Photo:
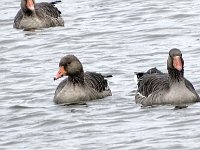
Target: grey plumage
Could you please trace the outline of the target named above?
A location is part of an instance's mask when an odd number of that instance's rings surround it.
[[[19,29],[23,29],[27,30],[34,29],[45,28],[59,26],[64,26],[64,21],[61,16],[61,12],[57,9],[53,3],[49,3],[45,2],[37,3],[33,0],[34,8],[33,10],[28,8],[27,5],[27,0],[21,0],[21,9],[20,9],[15,17],[13,27]]]
[[[60,68],[64,67],[64,74],[59,71],[57,77],[54,78],[57,79],[63,76],[64,75],[68,76],[68,78],[64,79],[58,86],[55,92],[54,101],[56,103],[63,103],[67,104],[74,103],[80,103],[86,101],[103,98],[107,96],[111,96],[112,94],[110,89],[109,88],[107,81],[104,76],[98,73],[92,72],[86,72],[84,73],[82,65],[80,61],[73,55],[67,55],[61,59],[60,64],[59,63]]]
[[[192,103],[200,101],[199,97],[194,88],[191,82],[185,78],[184,77],[184,62],[182,58],[182,53],[177,49],[172,49],[171,51],[170,49],[167,65],[168,70],[168,74],[163,73],[155,68],[153,68],[144,73],[136,73],[136,74],[138,78],[138,89],[135,98],[136,103],[140,103],[144,106],[161,105],[169,104],[177,106],[181,106],[190,103]],[[178,57],[179,61],[175,63],[174,57]],[[181,69],[179,70],[176,69]]]
[[[91,72],[87,72],[84,74],[85,82],[87,82],[88,86],[89,86],[95,89],[96,91],[101,92],[105,90],[106,90],[106,89],[108,86],[107,80],[100,74],[99,73]]]

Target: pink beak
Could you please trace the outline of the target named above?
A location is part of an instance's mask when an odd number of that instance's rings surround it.
[[[179,71],[181,71],[183,69],[182,62],[180,56],[174,56],[173,59],[173,64],[174,68],[178,70]]]
[[[56,80],[60,78],[65,75],[66,75],[67,72],[65,71],[64,66],[61,66],[59,69],[59,70],[54,78],[54,80]]]

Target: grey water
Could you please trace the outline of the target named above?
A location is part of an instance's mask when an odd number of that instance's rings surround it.
[[[185,62],[185,75],[193,84],[199,95],[200,93],[200,0],[150,0],[146,1],[134,0],[64,0],[56,6],[61,10],[65,23],[65,27],[59,27],[30,31],[17,30],[12,28],[13,20],[20,6],[20,0],[0,0],[0,7],[0,150],[57,150],[61,149],[76,150],[105,150],[109,149],[118,150],[130,150],[137,149],[154,150],[169,149],[184,150],[200,150],[200,103],[189,105],[187,109],[174,110],[172,106],[162,106],[151,108],[142,108],[134,102],[134,94],[137,88],[134,78],[134,72],[147,70],[152,67],[156,67],[166,73],[166,60],[170,49],[176,47],[182,51]],[[62,79],[53,82],[53,77],[57,71],[60,58],[67,54],[75,54],[83,64],[85,71],[92,71],[111,74],[114,76],[108,79],[113,96],[98,100],[87,102],[88,105],[62,106],[54,104],[53,99],[55,89]],[[36,0],[37,3],[43,0]]]

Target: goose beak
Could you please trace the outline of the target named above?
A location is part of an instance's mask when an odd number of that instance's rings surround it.
[[[179,71],[181,71],[183,67],[182,61],[180,57],[181,56],[174,56],[173,59],[173,64],[174,68],[178,70]]]
[[[33,0],[27,0],[26,7],[27,5],[27,8],[33,11],[35,9]]]
[[[64,74],[65,76],[67,72],[65,71],[64,66],[61,66],[59,69],[59,70],[54,78],[54,80],[56,80],[64,76]]]

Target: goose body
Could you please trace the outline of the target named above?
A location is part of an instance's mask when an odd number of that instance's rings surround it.
[[[61,12],[53,5],[57,2],[52,3],[44,2],[39,3],[35,3],[35,0],[21,0],[21,9],[20,9],[15,17],[13,27],[19,29],[26,29],[24,30],[36,29],[52,27],[59,26],[64,26],[64,21],[61,16]]]
[[[170,49],[167,65],[168,70],[168,74],[165,74],[155,68],[153,68],[149,70],[145,73],[137,73],[138,81],[138,89],[135,98],[136,103],[140,103],[144,106],[161,105],[172,104],[170,105],[181,106],[186,105],[186,104],[200,101],[199,97],[193,86],[191,82],[185,78],[184,77],[184,62],[183,60],[181,51],[177,49],[172,49],[171,51]]]
[[[98,73],[92,72],[84,72],[83,69],[81,62],[73,55],[67,55],[61,59],[60,64],[59,63],[60,68],[55,78],[53,79],[57,79],[63,76],[68,76],[68,78],[64,79],[58,86],[55,92],[54,101],[55,103],[62,104],[80,103],[86,101],[103,98],[107,96],[111,96],[112,94],[110,89],[109,88],[107,81],[104,76]]]

